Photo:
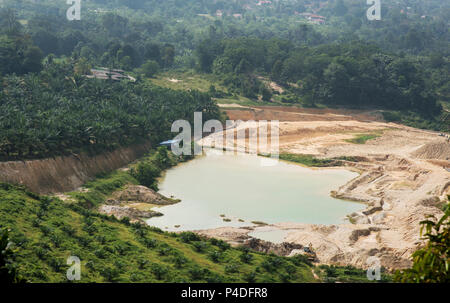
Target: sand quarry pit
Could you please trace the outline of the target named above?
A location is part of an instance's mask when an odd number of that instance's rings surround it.
[[[362,268],[368,268],[368,257],[378,257],[382,265],[390,270],[408,267],[411,263],[411,254],[424,243],[420,238],[420,222],[428,215],[442,216],[441,208],[450,193],[450,172],[445,168],[450,168],[450,143],[436,132],[421,130],[401,125],[383,122],[379,113],[375,111],[305,109],[285,107],[246,107],[240,108],[225,109],[230,120],[243,120],[236,128],[255,128],[257,120],[279,120],[280,153],[309,154],[319,158],[356,157],[357,162],[344,161],[344,167],[359,172],[360,176],[329,193],[338,198],[363,202],[367,205],[367,209],[359,213],[348,214],[348,222],[332,226],[304,224],[297,222],[281,222],[264,228],[289,231],[284,241],[305,245],[312,244],[320,263],[327,264],[352,265]],[[217,237],[235,244],[243,242],[248,233],[258,228],[235,229],[227,227],[199,232],[205,235]],[[375,138],[363,144],[349,143],[351,139],[363,134],[377,134]],[[205,146],[213,146],[214,136],[225,134],[215,134],[201,140]],[[237,140],[236,145],[243,148],[247,140]]]

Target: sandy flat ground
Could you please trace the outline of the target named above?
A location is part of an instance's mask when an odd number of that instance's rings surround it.
[[[345,265],[349,264],[365,268],[369,257],[374,256],[379,258],[382,265],[390,269],[406,267],[411,264],[411,255],[422,243],[420,236],[420,222],[428,215],[442,216],[440,207],[450,192],[450,172],[443,167],[450,167],[450,144],[447,139],[434,132],[416,129],[396,124],[383,122],[378,111],[370,111],[305,109],[282,107],[256,107],[244,110],[234,109],[226,111],[231,120],[242,120],[235,129],[257,129],[257,121],[272,120],[279,120],[279,133],[280,151],[297,154],[310,154],[320,158],[330,158],[346,156],[358,157],[358,162],[345,162],[345,167],[360,172],[360,176],[330,193],[335,197],[367,203],[367,209],[360,213],[349,214],[350,218],[348,223],[329,226],[303,224],[299,222],[281,222],[268,228],[290,230],[284,241],[307,245],[311,243],[321,263]],[[201,231],[205,235],[218,237],[237,244],[250,230],[246,229],[220,228],[215,230]],[[361,134],[378,134],[378,138],[368,141],[364,144],[355,144],[345,141]],[[207,146],[217,145],[216,136],[224,136],[224,134],[216,134],[203,139],[202,143]],[[248,140],[238,139],[234,145],[243,148]]]

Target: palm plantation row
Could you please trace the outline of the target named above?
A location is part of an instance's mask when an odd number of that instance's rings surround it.
[[[169,138],[172,122],[179,119],[192,120],[194,111],[202,111],[209,119],[219,117],[219,110],[209,96],[195,91],[184,92],[154,87],[147,83],[115,82],[85,78],[72,73],[73,67],[68,63],[51,63],[39,74],[31,74],[21,77],[12,75],[3,78],[3,86],[0,92],[0,109],[2,113],[0,120],[0,157],[4,160],[31,158],[38,158],[77,152],[84,149],[93,152],[109,150],[146,140],[154,142]]]

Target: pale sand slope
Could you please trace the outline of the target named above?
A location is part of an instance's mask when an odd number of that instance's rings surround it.
[[[449,150],[449,143],[437,133],[415,129],[409,127],[367,119],[371,113],[356,112],[334,114],[328,110],[322,116],[320,112],[304,113],[297,109],[294,114],[286,113],[284,108],[281,113],[278,108],[271,111],[264,107],[265,114],[257,118],[262,120],[287,114],[288,122],[280,121],[280,150],[284,152],[313,155],[326,158],[349,156],[359,157],[359,162],[346,162],[345,166],[360,172],[360,176],[330,194],[337,197],[365,202],[368,206],[365,212],[350,214],[352,218],[347,224],[323,226],[295,223],[280,223],[272,225],[271,228],[290,230],[284,241],[307,245],[311,242],[321,263],[346,265],[350,264],[366,269],[368,256],[380,257],[381,264],[389,269],[408,267],[411,263],[411,255],[421,243],[420,236],[420,223],[428,213],[439,217],[443,214],[439,207],[450,193],[450,173],[442,167],[450,167],[450,155],[441,155]],[[201,231],[204,235],[219,237],[234,243],[241,243],[249,229],[220,228],[215,230]],[[382,136],[369,141],[365,144],[354,144],[344,141],[362,133],[377,133]],[[248,110],[242,113],[234,110],[227,112],[231,119],[241,119],[248,114]],[[256,123],[250,122],[243,122],[236,128],[255,127]],[[211,145],[214,140],[214,135],[201,140],[206,146]],[[439,148],[439,159],[433,159],[433,152],[422,152]],[[244,140],[238,140],[237,146],[244,146]],[[293,115],[298,115],[298,121],[293,120]]]

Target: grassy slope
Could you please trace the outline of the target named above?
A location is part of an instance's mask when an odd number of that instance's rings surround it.
[[[341,166],[343,161],[358,162],[358,159],[354,157],[349,157],[327,158],[317,158],[312,155],[305,154],[301,154],[281,153],[279,156],[280,159],[285,161],[297,163],[303,165],[310,167],[326,167]]]
[[[3,184],[0,187],[0,224],[11,229],[11,238],[18,250],[15,261],[20,275],[32,282],[66,282],[65,274],[68,267],[65,260],[72,255],[78,256],[82,261],[82,282],[166,282],[199,281],[218,282],[222,281],[239,282],[251,281],[266,282],[280,282],[285,281],[308,282],[314,281],[310,266],[301,258],[285,258],[265,255],[251,252],[252,260],[249,264],[242,262],[240,257],[244,252],[219,242],[203,239],[189,233],[180,235],[165,233],[153,228],[121,222],[98,214],[76,204],[68,204],[56,198],[39,197],[21,188]]]

